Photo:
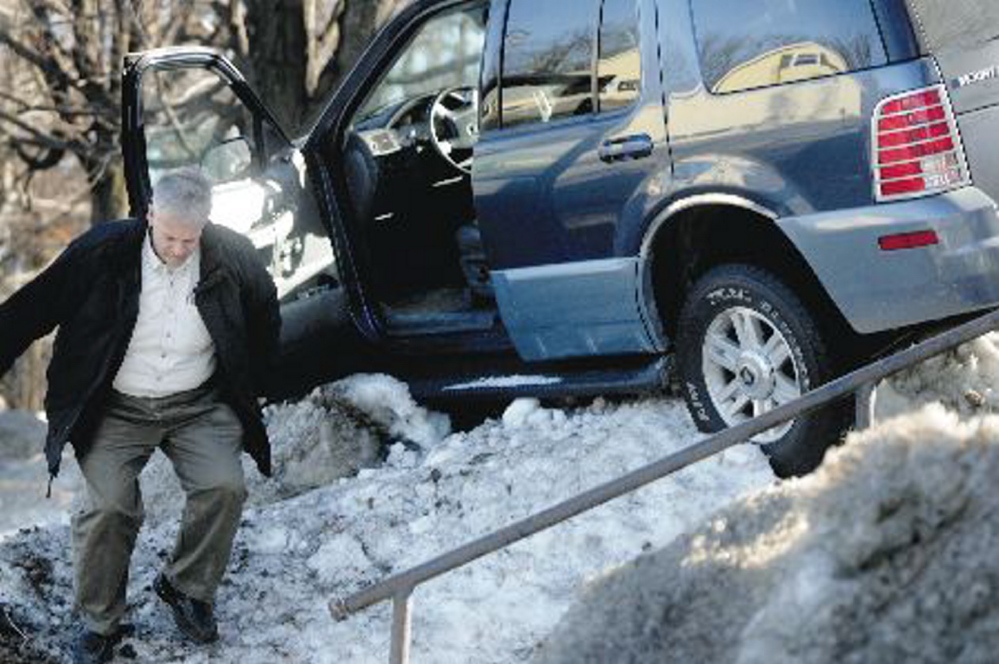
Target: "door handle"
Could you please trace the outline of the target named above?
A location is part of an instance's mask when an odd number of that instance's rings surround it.
[[[650,136],[643,133],[605,141],[598,150],[599,158],[606,163],[643,158],[650,156],[653,152],[654,144]]]

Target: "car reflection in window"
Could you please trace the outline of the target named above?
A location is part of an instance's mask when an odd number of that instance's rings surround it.
[[[780,47],[762,54],[751,60],[735,66],[722,76],[712,89],[714,94],[721,94],[822,77],[844,72],[850,69],[845,58],[834,49],[814,42],[801,42]]]

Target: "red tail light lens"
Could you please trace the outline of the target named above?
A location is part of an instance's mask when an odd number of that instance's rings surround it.
[[[889,114],[896,114],[901,112],[921,109],[940,105],[942,102],[940,89],[935,87],[920,91],[912,92],[886,101],[883,105],[882,113]]]
[[[945,87],[939,84],[930,88],[910,92],[883,100],[876,108],[873,121],[873,139],[872,143],[875,195],[878,201],[908,198],[949,190],[969,183],[965,157]]]

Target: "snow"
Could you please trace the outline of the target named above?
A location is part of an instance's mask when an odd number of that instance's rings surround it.
[[[46,462],[42,451],[46,433],[46,425],[34,414],[25,411],[10,410],[0,412],[0,540],[22,527],[47,523],[68,523],[67,509],[80,489],[81,481],[78,470],[74,462],[67,460],[63,481],[53,487],[52,498],[48,501],[43,500],[47,486]]]
[[[510,376],[495,376],[479,378],[474,381],[456,384],[445,387],[445,391],[465,390],[491,388],[505,388],[529,386],[541,386],[557,384],[562,382],[562,378],[540,375],[514,375]]]
[[[300,402],[268,407],[266,417],[274,444],[275,479],[264,480],[246,463],[250,498],[234,549],[230,571],[218,596],[221,642],[205,648],[184,644],[149,587],[175,537],[180,491],[160,454],[142,476],[148,516],[135,553],[128,590],[134,634],[121,647],[140,661],[251,664],[276,662],[386,662],[392,609],[384,603],[335,624],[326,603],[658,459],[700,439],[682,403],[671,398],[598,399],[571,407],[545,407],[535,399],[516,399],[502,415],[470,431],[452,433],[446,416],[418,407],[403,384],[383,375],[358,375],[317,390]],[[789,500],[771,473],[757,447],[742,445],[421,586],[413,595],[413,662],[444,663],[530,662],[585,585],[710,523],[716,536],[741,532],[737,523],[709,518],[723,507]],[[11,534],[0,543],[0,609],[0,646],[4,641],[6,619],[31,637],[29,662],[64,657],[62,648],[73,624],[69,535],[64,507],[53,523]],[[908,412],[938,400],[940,412],[969,426],[999,403],[991,387],[999,375],[999,338],[993,335],[894,379],[878,403],[879,413]],[[808,533],[808,522],[782,521],[775,536],[762,535],[735,553],[716,547],[706,534],[684,564],[694,569],[699,561],[742,555],[750,566],[767,569]],[[832,579],[827,556],[796,569],[781,590],[803,607],[820,601]],[[911,436],[932,429],[925,418],[913,420]],[[735,607],[754,599],[750,592],[729,599]],[[54,489],[72,491],[72,482],[61,475]],[[860,551],[866,539],[859,530],[849,545]]]
[[[148,518],[133,560],[129,594],[138,635],[129,642],[141,661],[174,662],[382,662],[387,658],[390,606],[375,607],[339,624],[331,621],[326,604],[392,572],[407,568],[669,453],[698,438],[681,403],[663,398],[615,402],[599,399],[586,406],[566,410],[544,408],[535,400],[514,401],[501,420],[490,420],[472,431],[447,434],[446,418],[415,406],[403,384],[384,376],[356,376],[314,393],[304,402],[271,408],[268,415],[277,460],[316,458],[333,464],[320,433],[329,423],[323,413],[336,415],[337,445],[348,446],[359,431],[372,431],[391,448],[384,465],[362,469],[355,477],[323,477],[328,483],[312,489],[314,464],[294,463],[270,483],[249,474],[251,502],[236,542],[230,574],[217,599],[223,641],[203,652],[180,643],[164,610],[153,601],[147,588],[174,536],[179,494],[162,460],[143,475]],[[736,496],[773,481],[764,459],[755,448],[747,446],[570,522],[424,585],[414,593],[414,661],[447,663],[525,661],[538,641],[552,628],[582,582],[611,565],[623,564],[647,547],[660,547]],[[66,604],[55,608],[24,591],[18,573],[0,569],[0,601],[15,605],[31,630],[54,630],[54,619],[70,624],[68,533],[64,525],[17,536],[33,552],[40,540],[61,542],[50,551],[61,574],[44,593],[64,597]],[[20,546],[0,548],[0,559],[12,562]],[[43,642],[65,638],[57,629]]]
[[[541,649],[535,664],[579,664],[624,661],[736,662],[742,664],[829,664],[875,662],[993,662],[999,647],[999,564],[994,553],[999,544],[999,496],[994,487],[999,468],[999,417],[991,415],[966,419],[933,403],[852,437],[845,446],[832,452],[817,472],[806,478],[771,487],[716,514],[708,522],[659,551],[647,554],[593,584]],[[668,629],[655,622],[668,615]]]
[[[938,402],[966,417],[978,413],[999,411],[999,380],[999,333],[991,333],[924,362],[893,377],[889,384],[879,387],[876,406],[878,415],[882,419],[895,414],[910,412],[930,403]]]

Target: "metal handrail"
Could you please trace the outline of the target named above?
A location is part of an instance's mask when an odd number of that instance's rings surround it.
[[[374,604],[393,598],[392,641],[390,663],[403,664],[409,661],[411,594],[418,585],[539,532],[579,514],[723,451],[773,427],[823,407],[829,403],[852,394],[856,395],[857,427],[863,429],[872,424],[874,389],[877,383],[893,374],[999,328],[999,309],[972,320],[902,351],[876,361],[810,391],[796,399],[750,420],[722,431],[657,461],[593,488],[398,574],[393,575],[345,598],[334,598],[329,603],[329,610],[337,622]]]

